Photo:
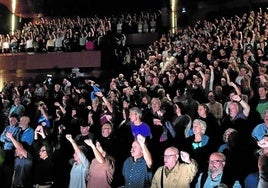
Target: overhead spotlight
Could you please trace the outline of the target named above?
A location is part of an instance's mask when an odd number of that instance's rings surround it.
[[[182,9],[182,13],[186,13],[186,8],[184,6]]]

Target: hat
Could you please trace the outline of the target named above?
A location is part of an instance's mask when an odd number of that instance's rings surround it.
[[[82,118],[80,118],[79,121],[79,125],[83,127],[85,127],[90,126],[86,120]]]
[[[113,119],[113,117],[109,114],[105,114],[105,113],[101,115],[100,120],[100,124],[103,125],[106,123],[111,123]]]

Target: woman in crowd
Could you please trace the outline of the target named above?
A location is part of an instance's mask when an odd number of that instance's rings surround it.
[[[90,164],[87,158],[83,152],[82,146],[79,147],[76,143],[71,134],[66,134],[66,139],[72,144],[74,151],[74,155],[73,153],[74,160],[72,164],[72,168],[70,173],[70,177],[69,188],[75,188],[73,187],[80,188],[86,188],[86,181],[87,179],[89,166]]]
[[[212,150],[213,152],[211,145],[212,145],[210,137],[205,133],[206,131],[207,126],[206,122],[200,119],[195,119],[193,122],[192,128],[193,132],[193,135],[189,137],[185,140],[185,142],[180,145],[181,148],[185,148],[183,150],[188,152],[192,157],[192,158],[196,160],[198,164],[198,168],[200,172],[201,171],[205,170],[207,164],[207,160]]]
[[[34,163],[33,170],[33,182],[36,187],[41,186],[45,188],[49,188],[52,187],[54,180],[55,176],[54,171],[54,164],[52,156],[53,156],[53,149],[48,140],[43,126],[42,125],[38,125],[36,129],[35,128],[34,137],[33,148],[35,152],[36,156]]]
[[[113,176],[115,168],[115,161],[113,157],[109,156],[106,152],[107,148],[104,148],[98,140],[95,145],[92,140],[93,139],[86,139],[85,142],[87,145],[91,147],[95,156],[95,157],[92,161],[90,166],[89,171],[87,182],[87,188],[96,187],[103,188],[107,188],[111,187],[113,179]]]

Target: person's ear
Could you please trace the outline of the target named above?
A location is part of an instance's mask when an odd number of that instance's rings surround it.
[[[225,166],[226,162],[224,162],[226,161],[222,162],[223,168]]]

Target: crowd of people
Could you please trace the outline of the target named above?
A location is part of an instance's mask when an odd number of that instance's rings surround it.
[[[142,33],[155,32],[159,30],[161,15],[158,11],[146,11],[136,14],[132,13],[114,15],[109,17],[107,16],[81,17],[68,17],[58,18],[42,17],[27,23],[24,23],[21,28],[16,29],[13,34],[0,34],[0,53],[6,54],[9,53],[40,53],[63,52],[76,52],[103,48],[106,39],[110,32],[117,38],[113,41],[116,43],[120,43],[124,37],[125,34],[136,33]]]
[[[122,64],[122,70],[131,70],[131,74],[122,72],[101,85],[97,80],[85,78],[81,80],[66,78],[59,80],[50,79],[43,83],[6,82],[1,92],[1,136],[0,179],[1,187],[38,187],[42,188],[75,187],[126,187],[130,188],[145,187],[197,187],[256,187],[260,188],[267,187],[268,181],[267,163],[268,139],[268,105],[267,90],[268,76],[267,71],[268,55],[268,13],[260,9],[228,18],[219,18],[212,21],[201,20],[186,28],[177,28],[175,32],[162,33],[160,38],[143,51],[139,50],[131,54],[131,61]],[[54,24],[67,23],[74,23],[64,19]],[[38,24],[30,27],[37,28]]]

